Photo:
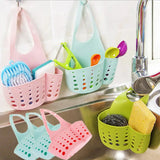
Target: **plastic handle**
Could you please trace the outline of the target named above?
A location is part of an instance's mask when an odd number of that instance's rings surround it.
[[[13,130],[16,137],[19,143],[24,137],[25,136],[28,134],[29,129],[27,129],[27,131],[23,133],[19,132],[17,129],[13,120],[13,117],[19,117],[25,121],[27,125],[28,128],[28,122],[27,122],[25,117],[19,114],[13,114],[9,116],[9,119],[12,129]]]
[[[40,109],[40,113],[41,113],[44,125],[51,139],[54,135],[55,135],[57,131],[54,131],[50,130],[47,124],[47,122],[46,118],[45,113],[49,113],[55,117],[60,123],[60,127],[59,130],[65,127],[66,126],[70,126],[71,124],[70,123],[66,121],[54,112],[53,112],[49,110],[44,109]]]
[[[32,24],[30,19],[27,13],[20,7],[18,7],[15,14],[12,26],[12,28],[10,40],[10,59],[14,60],[15,56],[14,54],[16,54],[12,51],[15,51],[16,35],[17,33],[17,23],[19,14],[23,15],[24,16],[26,20],[32,35],[34,41],[34,45],[39,44],[40,44],[39,36],[38,35],[33,24]]]
[[[34,129],[33,126],[35,127],[35,126],[30,120],[30,115],[33,115],[39,117],[39,119],[43,120],[42,119],[42,118],[40,114],[33,112],[29,112],[31,113],[26,113],[26,120],[28,123],[29,128]]]
[[[73,37],[74,35],[74,39],[76,39],[75,36],[76,38],[76,34],[78,30],[82,16],[83,15],[84,7],[86,7],[87,8],[89,12],[88,11],[90,18],[94,31],[93,32],[94,35],[97,31],[98,32],[94,19],[90,8],[88,4],[89,3],[84,2],[81,0],[80,3],[77,13],[75,27]]]

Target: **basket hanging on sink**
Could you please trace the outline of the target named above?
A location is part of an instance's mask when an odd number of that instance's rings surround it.
[[[49,135],[51,139],[51,143],[48,151],[58,157],[62,159],[68,159],[74,155],[77,152],[84,146],[86,145],[91,138],[92,136],[91,134],[83,122],[84,121],[79,121],[75,122],[72,124],[66,121],[59,116],[55,113],[51,111],[45,109],[41,109],[40,111],[43,119],[44,124]],[[47,123],[45,115],[45,113],[49,113],[57,119],[60,123],[60,129],[56,131],[51,131],[48,126]]]
[[[129,119],[132,108],[134,102],[130,101],[127,97],[126,95],[128,91],[132,90],[131,87],[130,89],[124,92],[116,98],[112,104],[111,108],[101,112],[98,116],[98,128],[101,141],[106,147],[116,150],[124,150],[131,149],[133,152],[138,153],[144,153],[147,149],[149,145],[150,141],[150,138],[151,134],[143,134],[135,130],[128,125],[126,126],[114,126],[103,123],[102,121],[107,115],[118,114],[124,117],[128,120]],[[149,97],[147,95],[143,97],[140,99],[145,103],[147,103]]]

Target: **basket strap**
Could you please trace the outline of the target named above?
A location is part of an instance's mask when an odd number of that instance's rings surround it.
[[[71,124],[70,123],[66,121],[57,114],[56,113],[49,110],[44,109],[40,109],[40,110],[42,117],[44,125],[51,139],[55,134],[56,136],[56,132],[60,132],[58,131],[61,130],[66,127],[69,127]],[[57,119],[60,123],[60,127],[57,131],[53,131],[49,129],[46,118],[45,113],[49,113]]]
[[[13,114],[9,116],[9,120],[13,131],[16,137],[18,142],[19,142],[28,134],[29,130],[27,127],[27,131],[23,133],[19,132],[17,129],[13,120],[13,117],[19,117],[25,121],[27,125],[28,128],[28,122],[27,122],[25,117],[19,114]]]
[[[80,0],[80,4],[78,9],[76,18],[74,31],[73,34],[73,41],[77,41],[76,36],[76,35],[78,31],[79,26],[81,21],[84,9],[85,8],[87,9],[90,17],[90,20],[92,24],[93,30],[93,35],[97,34],[99,37],[99,33],[94,19],[89,5],[87,4],[87,0]],[[95,36],[91,37],[94,38],[94,37]]]
[[[17,28],[18,18],[20,14],[24,16],[26,20],[28,26],[30,30],[31,34],[33,38],[34,43],[34,47],[36,45],[39,47],[41,47],[40,39],[36,30],[30,19],[28,15],[23,9],[24,8],[18,7],[15,13],[14,18],[12,23],[12,27],[10,41],[10,59],[14,60],[16,55],[15,56],[15,52],[12,51],[15,51],[16,42]]]
[[[29,130],[31,131],[33,135],[36,135],[35,130],[35,129],[39,127],[36,126],[31,122],[29,116],[30,118],[30,114],[31,115],[37,116],[39,119],[43,120],[42,119],[41,115],[35,112],[29,112],[31,113],[26,113],[26,122],[27,120]]]

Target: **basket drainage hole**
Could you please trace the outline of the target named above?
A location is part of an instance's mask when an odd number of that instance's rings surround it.
[[[20,105],[24,107],[25,105],[26,104],[22,104]]]
[[[117,144],[116,142],[116,146],[119,146],[118,142]]]
[[[90,88],[93,88],[93,85],[91,85]]]
[[[106,78],[104,78],[104,80],[109,80]]]
[[[47,94],[47,97],[51,97],[51,94]]]
[[[83,83],[83,85],[86,85],[86,83]]]
[[[41,150],[41,153],[43,153],[43,150]]]
[[[105,139],[104,141],[106,143],[107,143]]]
[[[114,144],[110,142],[109,144],[111,145]]]
[[[27,154],[27,152],[24,153]]]
[[[45,157],[47,154],[47,152],[44,152]]]
[[[49,88],[48,92],[52,92],[51,88],[50,90]]]
[[[89,82],[92,84],[93,82],[94,81]]]
[[[68,147],[67,145],[66,149],[70,148]]]
[[[13,96],[9,97],[12,98],[13,98]]]
[[[28,157],[31,157],[31,154],[29,152]]]
[[[34,102],[30,101],[32,102],[29,102],[29,106],[30,105]]]
[[[127,146],[128,144],[129,143],[125,143],[124,146]],[[134,148],[133,146],[132,148]]]
[[[15,103],[15,101],[10,101],[13,103]]]
[[[78,86],[78,84],[74,84],[74,86]]]
[[[135,146],[131,145],[132,148],[135,148],[133,147]]]
[[[79,88],[74,88],[74,90],[79,90]]]
[[[61,151],[62,150],[59,150],[59,154]]]
[[[38,99],[35,101],[38,102],[40,100]]]
[[[12,105],[13,107],[17,107],[17,105],[13,104]]]
[[[109,74],[106,74],[107,77]]]
[[[65,152],[62,152],[62,155],[65,155]]]

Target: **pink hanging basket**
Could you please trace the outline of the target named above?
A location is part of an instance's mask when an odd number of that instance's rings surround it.
[[[51,143],[49,147],[48,151],[57,157],[58,157],[65,160],[69,159],[71,157],[83,147],[88,143],[92,136],[91,134],[84,123],[82,122],[84,121],[77,121],[72,124],[66,121],[59,116],[55,113],[45,109],[41,109],[40,111],[42,115],[43,121],[47,131],[51,139]],[[55,117],[60,123],[60,129],[56,130],[58,131],[53,131],[48,128],[47,121],[45,116],[45,112],[48,113],[49,113]]]
[[[35,108],[41,105],[45,102],[49,101],[53,101],[57,99],[59,95],[60,91],[61,84],[63,75],[63,73],[60,69],[56,68],[55,70],[55,74],[51,74],[47,73],[43,76],[40,78],[36,79],[32,81],[19,86],[11,87],[7,87],[3,85],[4,94],[8,103],[15,109],[18,110],[27,110]]]

